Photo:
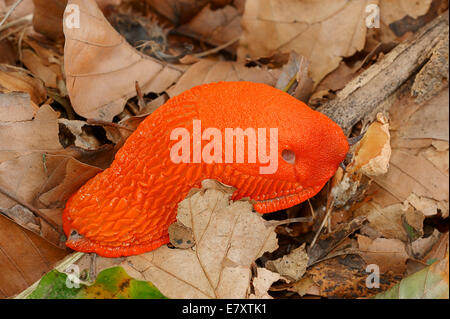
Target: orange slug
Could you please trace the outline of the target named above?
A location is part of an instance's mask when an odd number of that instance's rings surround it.
[[[213,179],[236,188],[232,198],[236,200],[247,197],[255,201],[254,208],[258,213],[268,213],[294,206],[317,194],[334,173],[347,154],[349,147],[346,137],[340,127],[326,116],[313,110],[290,95],[267,85],[249,82],[222,82],[197,86],[169,100],[143,121],[118,152],[111,166],[91,179],[69,199],[63,213],[63,228],[68,238],[66,245],[76,251],[93,252],[106,257],[114,257],[134,255],[154,250],[169,241],[168,226],[176,221],[177,206],[186,196],[191,188],[200,186],[203,179]],[[227,133],[238,132],[238,127],[245,134],[243,148],[238,149],[237,145],[242,139]],[[213,160],[198,159],[198,155],[209,154],[213,156]],[[188,134],[187,140],[181,135],[175,132]],[[253,155],[249,152],[256,149]],[[265,136],[258,133],[265,132]]]

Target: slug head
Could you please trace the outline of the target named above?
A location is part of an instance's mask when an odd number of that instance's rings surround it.
[[[269,163],[263,163],[258,153],[261,145],[259,139],[256,146],[257,150],[257,163],[248,163],[248,154],[246,153],[244,163],[233,163],[233,168],[244,174],[252,176],[258,176],[261,180],[286,181],[285,185],[279,185],[265,193],[253,194],[252,199],[261,200],[279,199],[285,195],[294,194],[302,194],[294,200],[297,203],[315,195],[334,174],[348,152],[349,146],[346,138],[341,128],[326,116],[313,110],[303,103],[286,93],[264,84],[245,82],[223,82],[216,84],[211,84],[208,89],[203,91],[199,109],[203,127],[220,127],[224,133],[225,128],[253,128],[255,132],[262,128],[266,131],[265,147],[266,153],[270,159]],[[269,128],[277,129],[276,144],[276,150],[271,150],[270,139],[274,137]],[[266,169],[266,173],[262,173],[261,167],[276,166],[276,169]],[[249,139],[245,138],[245,153],[249,150]],[[292,206],[292,199],[288,204]]]

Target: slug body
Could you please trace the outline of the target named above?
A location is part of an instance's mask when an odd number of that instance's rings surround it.
[[[169,241],[168,226],[176,221],[177,206],[186,196],[191,188],[200,186],[203,179],[214,179],[236,188],[233,199],[250,198],[255,201],[254,208],[257,212],[268,213],[293,206],[317,194],[334,173],[347,154],[349,147],[345,136],[339,126],[324,115],[311,109],[303,103],[281,91],[263,84],[247,82],[219,82],[195,87],[171,99],[144,120],[117,153],[114,161],[110,167],[90,180],[70,198],[63,213],[63,227],[68,239],[65,245],[77,251],[94,252],[102,256],[111,257],[134,255],[153,250]],[[211,163],[194,161],[193,156],[181,163],[174,163],[171,150],[180,140],[171,138],[172,131],[178,128],[190,133],[190,148],[191,154],[195,137],[194,120],[200,120],[202,129],[214,128],[224,136],[226,128],[253,128],[257,133],[260,128],[267,130],[267,151],[269,147],[269,128],[277,128],[276,171],[270,174],[261,174],[260,168],[269,165],[258,157],[256,163],[249,163],[247,152],[243,163],[225,161],[225,144],[222,140],[223,157]],[[245,152],[250,143],[246,137]],[[208,145],[208,140],[202,140],[202,146]]]

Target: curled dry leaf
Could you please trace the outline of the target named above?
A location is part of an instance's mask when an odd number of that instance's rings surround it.
[[[136,95],[135,81],[138,81],[144,94],[151,92],[161,93],[176,81],[181,74],[179,70],[169,65],[165,65],[140,53],[130,46],[123,37],[117,33],[105,18],[95,2],[91,0],[71,0],[67,3],[77,5],[80,9],[80,28],[70,28],[65,24],[64,31],[66,39],[64,60],[66,73],[67,88],[74,110],[80,115],[88,118],[111,121],[113,117],[122,111],[127,100]],[[65,19],[70,19],[70,12],[66,12]]]
[[[16,198],[36,208],[48,209],[53,208],[60,208],[59,215],[52,211],[48,211],[51,216],[42,211],[43,215],[53,221],[53,226],[60,224],[61,220],[60,214],[65,202],[71,194],[90,178],[101,170],[100,169],[81,163],[70,157],[62,155],[53,155],[49,153],[64,153],[63,148],[59,142],[57,113],[48,105],[42,105],[32,120],[26,120],[29,116],[28,111],[22,114],[23,120],[16,122],[0,122],[0,187]],[[0,210],[19,224],[41,236],[57,246],[63,245],[59,232],[50,224],[10,198],[0,193]]]
[[[73,143],[77,147],[87,150],[94,150],[99,149],[102,145],[100,141],[93,135],[88,133],[83,128],[87,126],[87,122],[76,120],[58,119],[58,123],[66,128],[70,134],[75,139]]]
[[[325,0],[310,2],[306,2],[294,0],[247,0],[245,7],[245,11],[242,19],[243,33],[238,51],[239,58],[269,56],[276,52],[288,52],[293,50],[307,58],[311,63],[311,77],[316,84],[339,65],[341,59],[352,55],[364,47],[366,32],[365,20],[366,16],[365,10],[366,6],[375,1],[352,1],[342,0],[329,2]]]
[[[39,105],[44,102],[47,97],[46,91],[42,82],[39,80],[32,77],[28,74],[18,69],[9,67],[8,66],[0,65],[0,92],[6,93],[13,92],[25,92],[29,94],[32,100],[35,104]]]
[[[250,296],[251,264],[266,251],[274,251],[278,246],[273,226],[267,226],[262,217],[252,211],[252,205],[247,201],[230,202],[234,188],[205,182],[203,190],[193,190],[184,201],[179,204],[178,221],[192,230],[196,245],[193,249],[170,249],[165,246],[151,252],[127,258],[127,262],[123,262],[123,267],[131,274],[139,272],[144,279],[152,282],[165,295],[170,298],[246,298]]]
[[[387,173],[389,165],[389,161],[391,154],[389,126],[385,117],[379,114],[378,120],[370,125],[367,131],[355,150],[355,154],[351,164],[347,168],[347,173],[353,173],[358,170],[363,174],[370,176],[378,176]]]
[[[389,126],[386,118],[382,115],[378,113],[378,119],[370,125],[360,142],[355,146],[354,155],[351,162],[347,167],[344,174],[340,169],[333,179],[333,188],[332,190],[336,206],[340,207],[344,205],[348,202],[357,199],[364,187],[363,182],[363,175],[373,177],[385,174],[388,170],[391,153]]]
[[[256,67],[247,67],[244,63],[224,61],[201,60],[190,67],[177,82],[176,84],[167,91],[170,97],[176,96],[182,92],[200,84],[222,81],[247,81],[263,83],[273,86],[276,84],[279,74],[279,70],[273,70]]]

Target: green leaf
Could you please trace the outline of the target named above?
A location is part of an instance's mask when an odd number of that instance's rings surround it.
[[[442,260],[434,263],[415,273],[401,280],[399,284],[384,292],[376,295],[375,299],[449,299],[449,258],[447,253],[446,257]]]
[[[79,288],[73,287],[74,286],[67,274],[54,270],[45,275],[41,280],[37,288],[29,295],[28,299],[168,299],[151,283],[134,279],[128,275],[122,267],[115,267],[106,269],[99,273],[95,282],[91,285],[79,284]]]

